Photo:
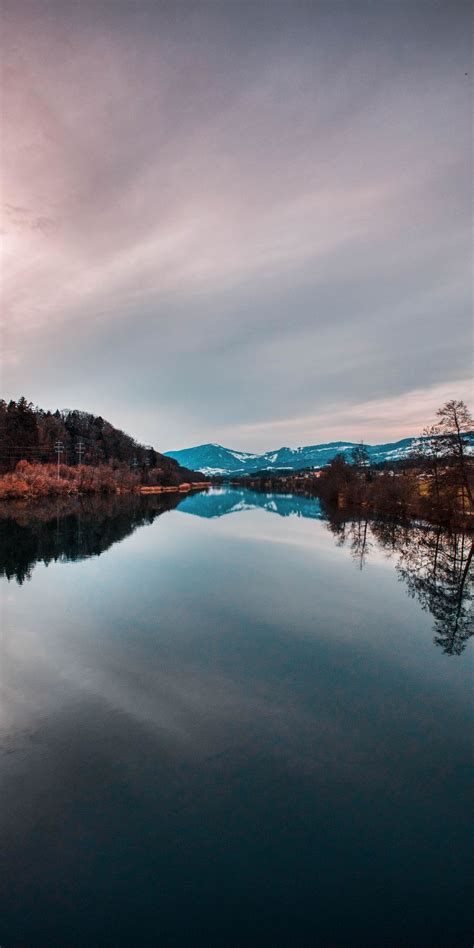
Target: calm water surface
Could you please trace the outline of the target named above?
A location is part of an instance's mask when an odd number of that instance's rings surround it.
[[[179,498],[126,498],[2,512],[0,554],[2,577],[0,784],[2,887],[0,942],[3,948],[47,946],[396,946],[454,948],[473,944],[469,914],[472,705],[472,676],[470,540],[437,531],[324,520],[316,501],[228,490]]]

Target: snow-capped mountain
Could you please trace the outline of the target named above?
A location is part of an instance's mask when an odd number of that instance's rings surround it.
[[[167,452],[167,456],[172,457],[185,467],[203,472],[206,476],[221,475],[240,475],[266,470],[299,470],[305,468],[322,468],[338,453],[346,454],[349,461],[352,451],[357,445],[351,442],[337,441],[327,443],[295,448],[284,447],[261,454],[253,454],[229,449],[217,444],[206,444],[186,449]],[[418,439],[406,438],[393,443],[365,446],[373,463],[408,458],[413,442]],[[474,452],[474,432],[467,436],[471,444],[469,453]]]
[[[188,456],[200,461],[200,466],[196,469],[207,475],[220,475],[234,473],[240,473],[259,469],[260,460],[261,456],[242,452],[232,451],[217,444],[206,444],[195,447],[176,451],[167,452],[167,456],[174,458],[178,456]],[[255,462],[256,466],[251,465]]]

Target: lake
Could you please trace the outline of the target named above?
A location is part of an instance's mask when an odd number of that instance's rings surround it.
[[[0,937],[2,948],[49,946],[372,946],[461,948],[472,944],[470,908],[472,769],[472,550],[470,538],[437,530],[324,516],[317,500],[222,489],[199,494],[50,502],[36,509],[9,506],[1,510],[1,827],[2,897]]]

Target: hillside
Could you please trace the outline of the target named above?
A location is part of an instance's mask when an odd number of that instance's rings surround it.
[[[81,464],[90,467],[110,466],[125,469],[139,476],[141,481],[171,485],[202,480],[200,472],[187,469],[174,459],[138,442],[132,437],[102,417],[78,410],[57,410],[53,412],[35,407],[23,397],[16,402],[0,400],[0,473],[6,473],[14,470],[19,461],[27,461],[31,464],[47,465],[60,461],[61,465],[72,467]]]

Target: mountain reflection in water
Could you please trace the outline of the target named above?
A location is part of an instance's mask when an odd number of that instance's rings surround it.
[[[294,516],[325,521],[338,546],[349,549],[360,570],[373,549],[382,550],[392,559],[400,579],[406,584],[408,592],[434,619],[434,641],[447,655],[460,655],[474,631],[472,606],[474,585],[473,560],[474,543],[472,534],[448,531],[441,528],[345,516],[339,511],[323,511],[317,499],[226,488],[188,495],[172,494],[146,496],[134,495],[106,498],[81,498],[45,501],[38,505],[4,504],[0,509],[1,530],[0,541],[0,574],[21,584],[30,578],[36,562],[71,561],[99,555],[134,532],[137,528],[151,524],[157,517],[176,508],[179,512],[210,519],[258,508],[283,517]]]

